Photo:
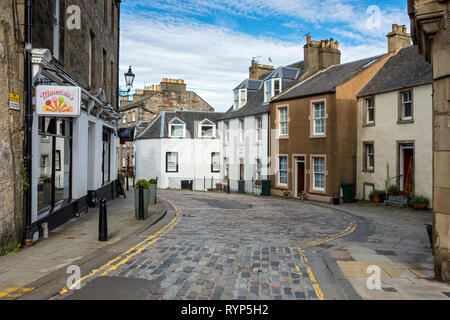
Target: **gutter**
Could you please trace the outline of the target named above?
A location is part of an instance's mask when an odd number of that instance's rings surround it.
[[[32,89],[33,84],[32,77],[32,21],[32,0],[26,0],[25,17],[25,71],[26,93],[25,138],[24,162],[27,172],[27,179],[31,182],[32,172],[32,134],[33,120],[32,97]],[[25,232],[24,237],[26,246],[31,246],[33,238],[32,227],[32,191],[30,186],[25,192],[26,205],[25,206]]]

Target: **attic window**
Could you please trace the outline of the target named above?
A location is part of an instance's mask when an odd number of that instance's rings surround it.
[[[243,107],[247,102],[247,89],[240,89],[234,91],[234,109],[238,109]]]
[[[206,119],[200,123],[199,127],[200,137],[203,138],[214,138],[215,136],[215,124],[210,121]]]
[[[264,92],[265,92],[264,98],[264,102],[268,104],[273,97],[281,92],[281,79],[271,79],[266,81],[265,82],[264,86],[265,88]]]
[[[168,131],[169,137],[174,138],[184,138],[185,136],[186,127],[185,123],[178,119],[179,118],[174,118],[168,125]]]

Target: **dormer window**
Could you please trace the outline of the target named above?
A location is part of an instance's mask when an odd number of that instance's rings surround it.
[[[201,138],[215,138],[216,131],[216,127],[214,123],[207,119],[206,119],[202,121],[199,126],[199,134]]]
[[[239,109],[243,107],[247,102],[247,89],[240,89],[234,91],[234,109]]]
[[[180,120],[177,117],[170,122],[169,123],[168,127],[169,137],[174,138],[184,138],[185,136],[185,123]]]
[[[264,82],[264,91],[265,93],[264,98],[264,102],[266,103],[270,103],[270,101],[273,97],[281,92],[281,79],[271,79]]]

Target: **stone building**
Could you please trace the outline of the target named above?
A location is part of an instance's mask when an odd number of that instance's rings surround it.
[[[185,80],[163,78],[159,85],[148,86],[143,89],[136,90],[131,101],[126,98],[121,98],[120,112],[122,116],[122,120],[120,128],[136,128],[136,135],[158,115],[163,111],[175,111],[179,110],[194,111],[213,111],[215,110],[201,97],[197,93],[187,90]],[[125,142],[119,150],[119,170],[126,170],[127,166],[133,168],[135,164],[134,157],[134,142]]]
[[[433,72],[433,178],[433,200],[434,216],[433,249],[435,257],[435,275],[437,280],[450,281],[450,62],[450,0],[408,0],[408,11],[411,21],[411,28],[414,43],[418,45],[420,52],[424,55],[426,60],[432,62]]]
[[[6,81],[0,84],[0,109],[10,116],[0,119],[0,146],[3,159],[0,169],[1,196],[4,205],[0,213],[0,251],[21,242],[25,238],[26,245],[36,241],[42,233],[42,223],[47,223],[50,230],[79,214],[87,211],[89,206],[95,206],[100,196],[109,199],[115,196],[116,182],[116,132],[120,117],[117,111],[119,23],[120,0],[89,1],[85,0],[42,0],[38,1],[2,1],[0,16],[2,23],[0,29],[0,72]],[[77,91],[74,108],[80,113],[71,115],[62,111],[63,102],[57,102],[59,111],[41,115],[50,109],[37,105],[39,89],[55,87],[51,95],[61,94],[73,89]],[[32,24],[26,25],[26,12],[32,19]],[[30,69],[26,66],[30,60]]]

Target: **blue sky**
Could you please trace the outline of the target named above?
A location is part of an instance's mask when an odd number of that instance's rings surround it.
[[[226,111],[232,103],[232,89],[248,76],[248,70],[252,57],[257,57],[260,63],[268,64],[270,57],[275,67],[303,60],[303,46],[308,32],[316,40],[332,38],[339,41],[342,54],[342,63],[382,53],[387,51],[387,40],[385,36],[390,30],[393,23],[409,26],[406,0],[377,1],[323,0],[318,1],[304,0],[171,0],[167,1],[155,0],[124,0],[121,7],[121,73],[126,72],[128,65],[132,65],[136,75],[135,88],[141,88],[145,85],[158,84],[162,78],[185,79],[189,89],[197,92],[218,111]]]

